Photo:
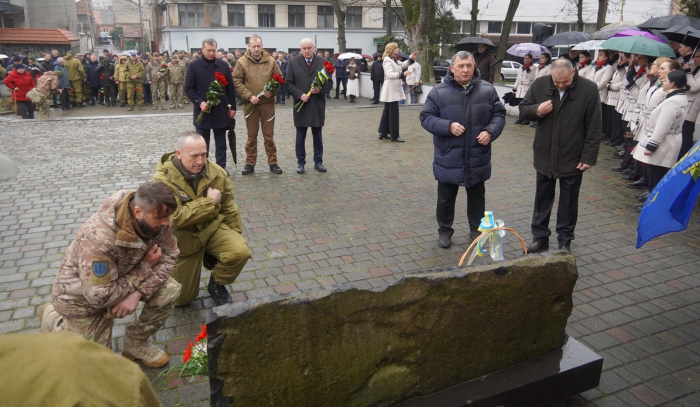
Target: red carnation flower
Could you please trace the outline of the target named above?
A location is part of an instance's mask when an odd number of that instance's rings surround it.
[[[324,61],[323,64],[324,68],[329,75],[331,75],[333,74],[335,70],[333,65],[328,61]]]
[[[279,75],[275,73],[274,75],[273,73],[273,78],[275,81],[281,85],[285,85],[285,82],[283,78]]]
[[[229,68],[230,70],[231,73],[233,70],[233,68],[232,67]]]
[[[221,85],[225,87],[228,83],[226,77],[222,74],[219,72],[215,72],[215,78]]]
[[[161,67],[163,68],[167,68],[167,64],[162,64]]]
[[[135,91],[138,92],[139,90],[139,88],[135,88]]]

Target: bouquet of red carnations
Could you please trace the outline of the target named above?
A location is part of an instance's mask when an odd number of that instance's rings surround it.
[[[197,336],[194,342],[190,342],[185,351],[183,358],[184,365],[174,366],[162,372],[162,373],[157,376],[166,375],[175,369],[179,369],[180,371],[178,378],[185,376],[191,376],[190,382],[194,381],[198,375],[208,375],[207,342],[207,338],[206,325],[202,325],[202,330]]]
[[[328,80],[330,80],[334,72],[334,66],[328,60],[323,63],[323,69],[318,72],[316,78],[312,81],[311,89],[307,94],[309,97],[311,94],[311,90],[316,89],[320,89]],[[301,100],[295,104],[293,108],[297,109],[297,112],[300,112],[301,108],[306,104],[303,100]]]
[[[168,67],[167,64],[162,64],[159,70],[158,71],[158,76],[159,78],[166,73],[167,67]]]
[[[201,111],[196,120],[196,124],[201,124],[203,117],[204,113],[209,113],[212,107],[217,106],[220,102],[220,96],[224,93],[224,89],[228,84],[227,80],[225,76],[219,72],[215,72],[215,80],[210,83],[206,96],[207,100],[206,103],[207,107],[208,107],[206,111]]]
[[[264,85],[262,91],[255,97],[259,98],[264,95],[267,91],[273,92],[281,86],[285,84],[284,78],[274,72],[271,79]],[[248,103],[244,108],[245,117],[248,117],[253,107],[253,103]]]

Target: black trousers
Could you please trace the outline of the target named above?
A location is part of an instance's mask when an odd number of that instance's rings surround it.
[[[632,151],[638,142],[631,138],[624,138],[624,150],[623,161],[620,166],[624,169],[629,168],[633,164],[634,160],[632,155]]]
[[[342,84],[343,88],[342,95],[346,96],[348,79],[347,77],[345,78],[337,78],[336,81],[336,90],[335,97],[338,98],[339,96],[340,85]]]
[[[383,81],[380,81],[377,80],[373,81],[373,87],[374,95],[373,100],[377,102],[379,102],[380,92]]]
[[[682,142],[680,152],[678,157],[678,161],[691,149],[693,145],[693,140],[695,128],[695,122],[691,121],[685,120],[682,126]]]
[[[439,227],[438,231],[440,236],[445,236],[452,237],[454,230],[452,227],[454,218],[456,198],[459,190],[459,185],[447,184],[438,182],[438,193],[436,211],[436,216]],[[485,183],[481,182],[470,187],[466,188],[467,198],[467,215],[470,231],[477,231],[485,211]]]
[[[29,101],[16,101],[17,105],[18,113],[21,115],[22,119],[34,119],[34,106],[33,102]]]
[[[224,127],[225,128],[213,129],[215,143],[215,151],[216,163],[220,166],[225,169],[226,167],[227,153],[227,149],[226,132],[228,128]],[[202,136],[205,140],[207,148],[207,157],[209,152],[210,142],[210,133],[212,129],[206,129],[195,127],[195,131]]]
[[[296,127],[296,143],[295,147],[298,165],[306,165],[306,153],[305,144],[308,127]],[[315,164],[322,163],[323,161],[322,127],[313,127],[311,128],[313,139],[313,145],[314,153],[313,160]]]
[[[612,110],[615,108],[604,103],[602,105],[602,132],[606,137],[610,137],[611,133]]]
[[[110,84],[103,84],[104,95],[104,99],[105,103],[113,102],[116,103],[116,99],[117,89],[116,84],[112,83]]]
[[[90,86],[90,96],[89,100],[96,102],[98,101],[99,97],[99,91],[100,87],[98,87]]]
[[[150,84],[143,84],[143,94],[144,102],[145,104],[149,104],[153,103],[152,92],[151,93],[152,85]],[[126,98],[123,99],[126,100]]]
[[[647,164],[648,172],[650,179],[647,180],[648,188],[649,191],[653,191],[654,189],[665,175],[669,172],[670,168],[659,166]]]
[[[619,145],[623,143],[623,139],[624,131],[626,126],[627,125],[623,126],[622,115],[618,112],[612,107],[610,122],[610,141],[612,145]]]
[[[71,107],[70,98],[70,88],[64,88],[63,87],[61,95],[57,95],[61,97],[60,98],[62,108],[69,108]]]
[[[574,237],[574,231],[577,221],[579,192],[582,181],[583,173],[575,176],[559,178],[560,195],[557,212],[556,231],[558,235],[557,240],[560,245],[567,246]],[[548,241],[550,235],[549,222],[555,195],[557,179],[537,173],[535,203],[531,229],[534,241]]]
[[[393,139],[399,138],[399,105],[398,101],[394,102],[385,102],[384,107],[380,121],[378,132],[382,135],[389,135]]]

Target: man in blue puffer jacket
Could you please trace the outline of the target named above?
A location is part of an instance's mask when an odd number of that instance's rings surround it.
[[[424,129],[433,134],[434,150],[433,172],[438,184],[438,194],[436,214],[439,230],[438,245],[445,248],[451,247],[451,237],[454,232],[453,225],[456,196],[461,185],[466,188],[468,202],[467,211],[471,239],[479,236],[478,228],[485,211],[485,182],[491,176],[491,144],[502,132],[505,122],[506,111],[493,85],[481,79],[472,54],[465,51],[460,51],[452,57],[450,69],[440,85],[436,86],[428,95],[420,115],[420,120]]]

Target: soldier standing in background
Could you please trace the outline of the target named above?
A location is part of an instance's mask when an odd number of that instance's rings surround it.
[[[187,68],[191,60],[192,59],[188,58],[184,51],[179,51],[179,57],[180,62],[184,65],[185,70],[185,74],[187,69]],[[186,94],[184,94],[184,87],[183,89],[183,96],[182,96],[184,105],[185,104],[189,104],[190,102]]]
[[[127,80],[127,94],[129,107],[128,111],[134,111],[134,103],[135,93],[140,110],[145,110],[144,105],[143,88],[142,79],[144,75],[144,66],[137,58],[136,54],[132,52],[130,55],[130,61],[126,64],[125,73]]]
[[[103,201],[97,213],[93,215],[82,225],[59,267],[52,291],[52,302],[43,305],[39,312],[41,332],[71,331],[111,348],[113,319],[127,317],[135,312],[140,302],[145,302],[141,314],[127,325],[122,355],[131,360],[140,359],[148,367],[161,367],[168,363],[168,355],[150,342],[149,338],[161,328],[171,313],[180,294],[180,284],[170,277],[179,253],[170,218],[178,205],[171,189],[161,182],[149,181],[139,187],[137,191],[121,190],[114,193]]]
[[[118,87],[119,98],[121,103],[119,107],[124,107],[127,102],[126,79],[126,65],[129,58],[123,55],[119,57],[119,63],[115,65],[115,74],[114,72],[115,82]]]
[[[183,87],[186,68],[184,63],[179,61],[178,55],[174,52],[169,65],[168,63],[170,93],[171,96],[170,101],[171,103],[170,108],[183,108]]]
[[[153,110],[158,110],[158,98],[162,106],[162,110],[167,110],[166,103],[167,85],[169,78],[167,64],[161,61],[160,55],[154,52],[152,62],[146,66],[147,81],[151,86],[153,106],[154,104]],[[166,67],[162,68],[164,64]]]
[[[77,58],[74,58],[72,53],[68,52],[64,58],[65,62],[65,67],[68,73],[68,79],[70,83],[71,90],[70,99],[71,105],[74,107],[86,107],[81,100],[83,100],[82,93],[84,79],[86,78],[86,74],[82,64]]]
[[[105,106],[110,107],[110,105],[116,107],[116,93],[117,91],[115,81],[115,66],[110,61],[109,57],[100,57],[100,61],[101,67],[100,71],[102,88],[104,92],[104,102]]]

